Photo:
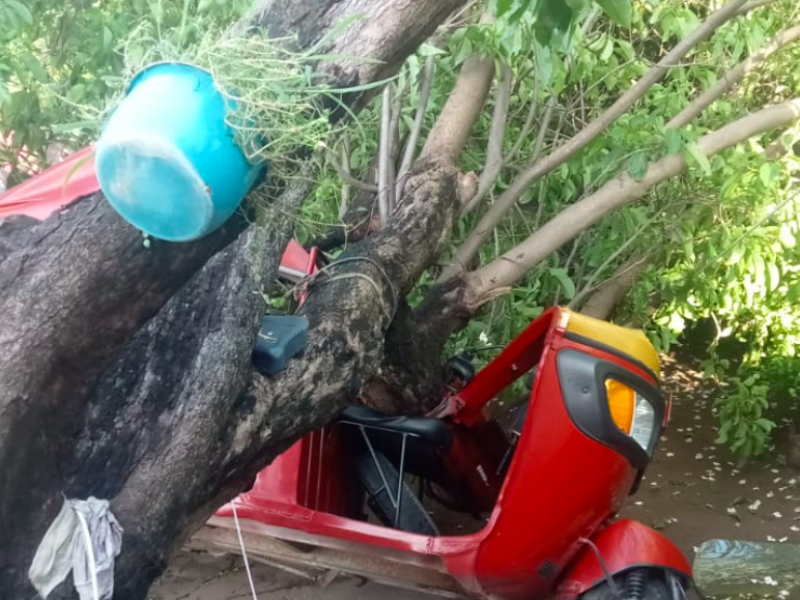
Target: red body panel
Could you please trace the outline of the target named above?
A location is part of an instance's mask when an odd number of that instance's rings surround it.
[[[252,490],[236,499],[238,515],[267,524],[362,544],[365,550],[373,553],[382,548],[438,557],[468,594],[518,600],[548,597],[558,586],[560,591],[581,593],[597,581],[583,538],[595,540],[611,570],[621,570],[636,564],[652,564],[690,574],[688,564],[670,542],[641,525],[627,521],[605,527],[625,501],[638,472],[622,455],[583,434],[573,423],[565,407],[557,373],[556,356],[561,349],[574,347],[625,367],[652,382],[651,376],[616,356],[565,339],[559,324],[561,311],[555,307],[536,320],[454,398],[462,409],[457,418],[462,424],[480,425],[485,404],[535,365],[539,365],[523,432],[488,524],[474,535],[427,537],[365,523],[346,516],[348,503],[334,501],[329,494],[323,502],[333,510],[312,510],[310,501],[298,502],[296,493],[287,493],[284,486],[293,486],[307,495],[311,485],[323,490],[325,485],[311,475],[301,456],[318,457],[320,453],[303,445],[319,444],[314,435],[306,438],[262,472]],[[231,516],[230,508],[226,506],[217,515]],[[310,482],[302,484],[299,475],[305,473]],[[326,453],[331,466],[337,461]],[[325,468],[315,472],[324,478]]]
[[[631,520],[623,520],[610,525],[591,540],[602,558],[609,573],[614,574],[636,566],[657,566],[671,570],[691,579],[691,566],[683,555],[666,537],[642,524]],[[594,550],[587,545],[581,551],[570,569],[569,573],[559,585],[556,596],[558,600],[571,600],[606,579],[600,563]]]

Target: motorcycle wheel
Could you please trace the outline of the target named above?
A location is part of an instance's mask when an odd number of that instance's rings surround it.
[[[676,600],[661,575],[648,569],[641,568],[632,570],[625,574],[614,577],[614,582],[618,590],[613,590],[608,583],[604,583],[579,596],[579,600]],[[681,594],[684,599],[686,594]]]
[[[403,482],[401,488],[401,511],[396,526],[395,519],[396,510],[385,487],[380,473],[370,454],[365,452],[357,458],[356,471],[360,482],[367,494],[367,504],[381,523],[385,526],[408,532],[431,536],[439,536],[439,531],[420,501],[407,484]],[[381,470],[394,494],[397,489],[399,474],[396,468],[383,454],[376,452],[375,455]]]

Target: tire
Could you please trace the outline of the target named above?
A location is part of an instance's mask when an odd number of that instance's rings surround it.
[[[675,600],[664,578],[665,573],[659,570],[639,568],[614,577],[614,582],[619,591],[619,595],[605,582],[579,596],[579,600]]]
[[[385,526],[412,533],[430,536],[439,536],[439,531],[420,501],[404,481],[401,487],[401,512],[396,526],[395,519],[396,510],[385,487],[380,473],[370,453],[364,453],[358,456],[356,467],[357,476],[367,495],[367,504],[381,523]],[[386,479],[394,495],[399,478],[398,470],[394,466],[383,454],[376,452],[375,456]]]

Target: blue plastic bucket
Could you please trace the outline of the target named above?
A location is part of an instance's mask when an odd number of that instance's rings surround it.
[[[96,170],[102,191],[115,210],[129,223],[155,238],[171,241],[188,241],[202,237],[222,225],[235,211],[260,174],[262,167],[249,162],[234,141],[233,130],[225,123],[226,101],[216,88],[211,73],[192,65],[180,63],[157,63],[142,70],[132,81],[124,98],[109,119],[96,146]]]

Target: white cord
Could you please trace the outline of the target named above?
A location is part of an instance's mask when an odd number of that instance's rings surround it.
[[[254,600],[258,600],[258,598],[250,569],[248,558],[239,523],[235,500],[230,503],[231,506],[241,551],[253,599]]]
[[[100,600],[96,569],[96,564],[93,550],[93,546],[91,536],[88,525],[84,515],[76,509],[75,512],[79,520],[85,539],[86,548],[89,564],[90,576],[94,600]]]

